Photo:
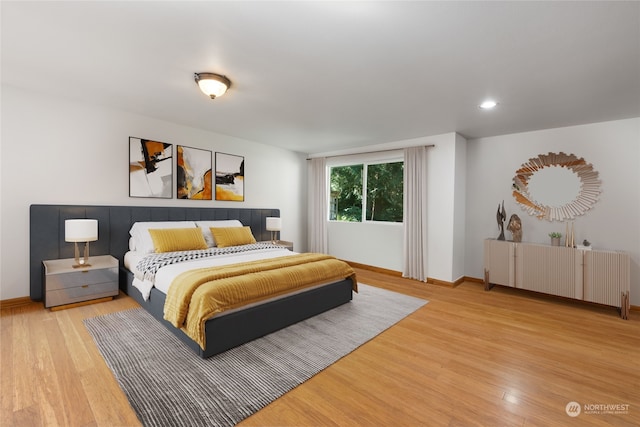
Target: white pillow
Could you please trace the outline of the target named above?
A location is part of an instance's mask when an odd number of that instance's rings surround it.
[[[196,226],[195,221],[169,221],[165,222],[137,222],[133,224],[130,230],[130,234],[135,241],[134,246],[137,252],[145,254],[155,252],[154,244],[148,231],[150,229],[160,229],[183,228],[195,228]]]
[[[216,246],[215,240],[210,230],[211,227],[217,228],[234,227],[243,227],[243,224],[238,220],[218,220],[214,221],[196,221],[197,226],[201,228],[206,242],[208,247],[212,247]]]

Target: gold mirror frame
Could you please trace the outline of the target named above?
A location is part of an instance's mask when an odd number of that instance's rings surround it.
[[[597,202],[600,191],[600,182],[598,172],[594,170],[592,165],[572,154],[550,153],[529,159],[527,163],[522,164],[521,168],[517,170],[513,182],[513,197],[527,213],[540,219],[561,221],[573,219],[577,216],[582,215],[591,208]],[[580,190],[576,198],[563,206],[548,206],[533,199],[529,191],[529,181],[536,172],[545,168],[558,166],[564,167],[576,174],[580,181]]]

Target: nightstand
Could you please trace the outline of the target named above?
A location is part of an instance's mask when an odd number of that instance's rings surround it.
[[[276,245],[281,246],[291,251],[293,251],[293,242],[279,240],[274,243],[274,242],[270,240],[268,241],[264,241],[267,243],[271,243]]]
[[[119,293],[118,273],[119,263],[117,259],[109,255],[93,256],[89,259],[90,266],[82,268],[73,268],[74,259],[47,260],[43,261],[44,271],[44,281],[45,307],[55,310],[110,300]]]

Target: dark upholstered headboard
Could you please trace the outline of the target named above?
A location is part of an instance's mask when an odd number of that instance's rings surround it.
[[[270,232],[266,230],[266,217],[272,216],[279,217],[281,212],[277,209],[207,208],[169,207],[108,206],[74,205],[30,205],[30,298],[38,301],[43,299],[42,260],[74,258],[74,245],[64,241],[64,223],[65,219],[84,218],[98,219],[98,241],[90,243],[90,255],[104,255],[109,254],[120,260],[121,266],[129,245],[129,230],[134,222],[151,221],[218,220],[235,219],[250,227],[257,241],[270,240]]]

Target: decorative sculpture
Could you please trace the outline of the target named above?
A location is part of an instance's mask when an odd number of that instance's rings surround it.
[[[497,239],[498,240],[505,240],[504,229],[504,222],[506,218],[506,214],[504,206],[504,199],[502,202],[502,208],[499,203],[496,217],[499,229],[502,231]]]
[[[512,214],[510,218],[506,229],[512,233],[512,238],[513,242],[522,242],[522,227],[521,220],[517,214]]]

